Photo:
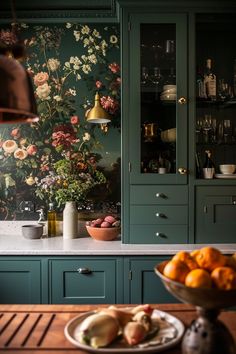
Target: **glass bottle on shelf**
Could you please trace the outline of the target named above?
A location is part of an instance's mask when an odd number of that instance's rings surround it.
[[[49,209],[47,214],[48,224],[47,222],[48,226],[47,224],[48,237],[52,237],[56,236],[56,218],[56,211],[54,209],[54,205],[53,203],[49,203]]]
[[[207,59],[206,62],[206,66],[204,74],[204,84],[206,91],[207,99],[214,101],[216,100],[216,76],[214,72],[212,70],[212,61],[211,59]]]
[[[211,156],[211,152],[210,150],[206,150],[205,153],[205,161],[203,167],[203,177],[206,179],[212,179],[214,177],[215,171],[215,166],[212,160]]]
[[[205,99],[207,98],[206,93],[206,88],[204,84],[204,77],[199,67],[197,69],[196,86],[196,93],[197,99]]]

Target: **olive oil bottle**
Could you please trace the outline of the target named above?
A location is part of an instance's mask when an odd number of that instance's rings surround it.
[[[49,209],[47,215],[48,225],[47,230],[48,228],[48,238],[57,236],[57,217],[56,211],[54,209],[54,205],[53,203],[49,203]]]

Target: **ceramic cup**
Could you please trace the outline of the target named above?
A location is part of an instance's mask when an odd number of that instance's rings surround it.
[[[167,172],[165,167],[159,167],[158,169],[158,173],[161,174],[165,174]]]
[[[223,165],[219,165],[219,168],[222,174],[233,174],[235,171],[235,165],[233,164],[221,164]]]
[[[215,169],[213,168],[203,168],[203,177],[206,179],[212,179],[214,177]]]

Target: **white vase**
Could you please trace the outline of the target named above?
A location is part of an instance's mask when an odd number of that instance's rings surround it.
[[[68,239],[73,239],[78,237],[78,213],[75,202],[69,201],[68,203],[67,201],[63,212],[63,238]]]

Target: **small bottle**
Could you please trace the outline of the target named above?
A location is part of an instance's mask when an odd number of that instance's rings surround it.
[[[48,238],[53,237],[57,235],[56,231],[56,211],[54,209],[54,205],[53,203],[49,203],[49,209],[47,215],[48,223],[47,221],[48,233]]]
[[[207,98],[206,93],[206,88],[204,84],[204,77],[199,67],[198,69],[197,67],[196,87],[196,95],[198,99],[202,100]]]
[[[211,59],[207,59],[206,64],[206,68],[204,74],[204,84],[206,91],[207,99],[214,101],[216,100],[216,76],[212,70],[212,64]]]
[[[39,214],[38,224],[41,224],[43,227],[43,237],[46,237],[47,235],[47,221],[45,215],[44,210],[45,209],[41,208],[38,210],[36,211],[40,213]]]
[[[206,179],[212,179],[214,176],[215,170],[215,166],[211,158],[211,152],[210,150],[206,150],[205,153],[205,161],[203,167],[203,177]]]

